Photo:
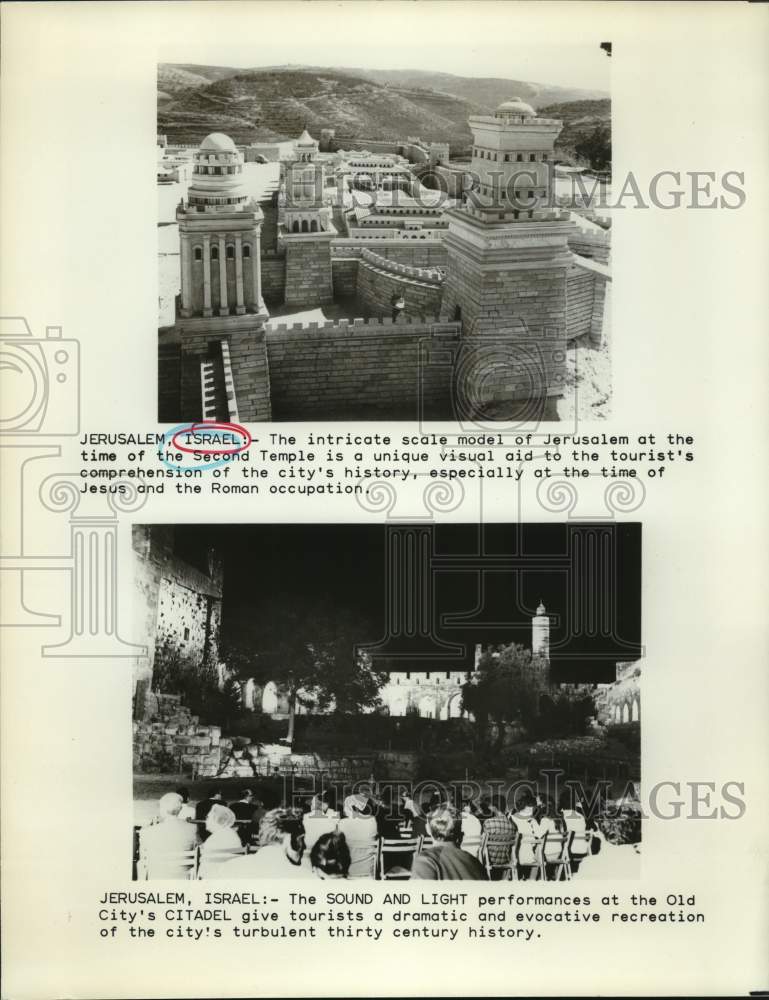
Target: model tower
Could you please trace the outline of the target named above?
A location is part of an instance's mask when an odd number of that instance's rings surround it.
[[[446,240],[448,264],[443,303],[443,318],[462,321],[463,337],[485,337],[510,348],[505,360],[498,363],[501,380],[497,388],[502,398],[561,394],[565,357],[566,309],[566,271],[571,258],[566,239],[574,227],[567,214],[551,207],[554,144],[562,128],[562,121],[538,117],[530,106],[517,98],[500,104],[493,116],[473,116],[468,121],[474,137],[472,169],[476,184],[463,206],[448,210],[449,230]],[[486,392],[495,388],[487,379]]]

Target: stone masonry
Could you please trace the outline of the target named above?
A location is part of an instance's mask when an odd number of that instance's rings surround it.
[[[285,304],[290,305],[316,306],[333,301],[333,292],[330,245],[332,236],[327,233],[312,233],[283,235],[282,241],[286,251],[285,278]]]

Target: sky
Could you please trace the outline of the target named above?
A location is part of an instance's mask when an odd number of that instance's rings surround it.
[[[186,7],[190,15],[159,52],[159,61],[243,67],[290,64],[387,69],[420,69],[477,77],[497,77],[610,92],[610,59],[600,48],[600,42],[611,40],[584,34],[572,5],[553,3],[537,5],[502,2],[412,2],[333,2],[292,0],[278,4],[265,2],[216,5],[221,29],[215,32],[196,30],[195,4]]]
[[[636,658],[609,637],[574,634],[567,618],[573,577],[611,591],[616,597],[618,634],[626,641],[640,642],[641,617],[640,596],[641,567],[640,524],[624,524],[616,527],[612,566],[617,574],[611,581],[602,566],[582,563],[578,573],[564,556],[570,549],[565,525],[443,525],[428,528],[433,540],[433,634],[439,642],[400,640],[386,645],[386,654],[403,658],[390,669],[437,669],[414,654],[428,653],[444,663],[443,669],[465,669],[471,664],[475,645],[519,643],[531,647],[531,616],[541,599],[551,615],[552,644],[563,641],[561,652],[552,656],[555,679],[575,681],[613,681],[616,661]],[[178,540],[184,544],[183,534],[195,545],[214,544],[223,561],[224,577],[223,619],[225,638],[230,623],[243,616],[249,621],[258,621],[260,607],[273,600],[293,604],[321,594],[365,623],[356,642],[377,644],[385,634],[387,584],[396,576],[386,572],[387,529],[379,525],[287,524],[177,526]],[[515,570],[507,558],[516,552],[526,557]],[[451,663],[456,645],[464,647],[463,655]],[[450,644],[452,650],[442,650],[440,643]]]

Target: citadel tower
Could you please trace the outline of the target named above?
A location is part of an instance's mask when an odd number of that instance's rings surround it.
[[[550,620],[544,605],[541,601],[536,610],[536,615],[532,620],[532,644],[531,648],[533,656],[549,660],[550,650]]]

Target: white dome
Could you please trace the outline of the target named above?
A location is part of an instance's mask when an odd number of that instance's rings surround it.
[[[232,152],[236,153],[237,149],[233,140],[228,136],[222,133],[211,133],[204,139],[200,145],[200,149],[204,150],[220,152]]]
[[[306,127],[300,137],[296,141],[296,145],[301,146],[313,146],[317,144],[316,142],[308,132]]]
[[[515,97],[510,100],[501,103],[496,110],[496,114],[512,114],[535,117],[536,113],[531,106],[518,97]]]

